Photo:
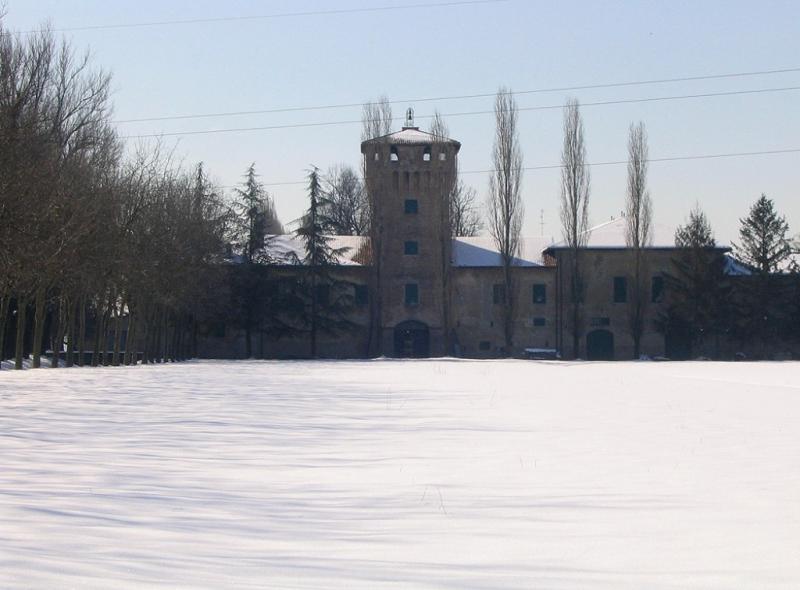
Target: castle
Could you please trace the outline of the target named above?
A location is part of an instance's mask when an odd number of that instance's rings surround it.
[[[403,129],[362,143],[361,148],[372,216],[371,236],[336,236],[334,246],[347,248],[334,272],[352,286],[354,304],[348,317],[356,328],[345,333],[320,335],[317,344],[318,356],[335,358],[460,356],[474,358],[537,356],[595,359],[631,359],[635,348],[631,325],[631,304],[639,305],[641,328],[639,353],[651,356],[676,356],[683,343],[673,342],[655,327],[663,304],[664,276],[671,271],[675,252],[671,235],[655,236],[655,244],[642,251],[638,288],[633,283],[631,250],[624,245],[625,219],[618,218],[593,229],[579,257],[585,272],[580,313],[573,313],[570,303],[571,249],[539,238],[523,238],[519,254],[512,264],[512,292],[506,293],[501,257],[490,237],[451,238],[448,194],[456,175],[460,142],[419,130],[410,115]],[[298,334],[277,338],[260,335],[255,351],[262,358],[302,358],[308,356],[308,335]],[[242,330],[229,325],[202,339],[199,351],[202,357],[242,357]],[[299,252],[302,247],[293,236],[282,236],[273,243],[275,257]],[[512,347],[506,347],[504,307],[513,300]],[[289,277],[304,270],[287,262],[276,270]],[[578,322],[577,349],[572,335]],[[724,256],[728,248],[718,248],[718,256]]]

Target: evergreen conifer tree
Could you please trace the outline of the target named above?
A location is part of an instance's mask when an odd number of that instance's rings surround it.
[[[339,279],[331,272],[332,268],[338,265],[341,256],[347,252],[348,248],[334,248],[331,244],[333,238],[325,234],[325,229],[331,226],[331,221],[328,217],[329,203],[322,193],[318,169],[313,167],[309,174],[309,191],[310,207],[301,220],[301,224],[295,232],[304,244],[304,257],[299,261],[306,267],[302,273],[303,279],[303,289],[307,303],[304,321],[310,335],[310,354],[312,358],[318,356],[317,337],[320,332],[331,335],[352,329],[355,325],[347,319],[347,314],[353,304],[352,283]]]
[[[779,215],[775,209],[773,201],[763,194],[751,208],[748,217],[740,220],[742,225],[740,229],[740,243],[735,246],[736,256],[743,262],[751,266],[761,275],[765,275],[779,271],[790,259],[792,251],[788,235],[789,227],[784,217]]]
[[[784,217],[778,214],[772,200],[763,194],[751,208],[748,217],[741,219],[740,242],[734,246],[735,255],[753,270],[753,276],[744,281],[737,298],[739,309],[737,327],[741,341],[749,343],[754,340],[760,345],[760,355],[765,356],[768,344],[774,349],[776,340],[786,333],[791,312],[790,303],[789,283],[780,274],[787,269],[791,259],[792,250],[788,235],[789,227]]]
[[[242,263],[233,270],[232,287],[237,306],[243,311],[240,321],[245,331],[245,352],[247,359],[253,356],[253,329],[257,330],[261,343],[265,332],[279,336],[290,331],[290,323],[285,322],[285,316],[293,308],[290,300],[291,290],[278,288],[278,277],[274,276],[269,267],[273,261],[269,252],[269,243],[278,234],[283,234],[283,228],[277,217],[271,197],[264,189],[256,174],[255,164],[251,164],[246,171],[242,187],[236,189],[237,198],[234,207],[236,213],[233,240]]]
[[[676,230],[675,237],[676,254],[673,258],[674,273],[667,274],[664,278],[666,289],[666,310],[660,314],[658,323],[670,343],[670,354],[678,358],[689,358],[695,348],[702,347],[710,337],[715,339],[715,354],[720,355],[719,338],[729,331],[731,285],[725,272],[726,260],[721,251],[717,249],[713,231],[704,212],[697,205],[690,213],[687,223]]]

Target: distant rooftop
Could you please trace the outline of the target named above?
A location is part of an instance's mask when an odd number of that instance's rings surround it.
[[[459,237],[452,240],[452,265],[458,267],[497,267],[502,266],[502,259],[492,236],[479,236],[475,237]],[[514,266],[531,267],[544,266],[542,253],[552,241],[545,238],[521,238],[520,245],[520,253],[513,263]]]

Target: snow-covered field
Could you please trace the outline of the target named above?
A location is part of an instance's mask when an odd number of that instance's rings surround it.
[[[0,372],[0,588],[234,588],[655,589],[800,589],[800,364],[626,363],[606,364],[446,361],[369,361],[324,363],[207,362],[155,367]]]

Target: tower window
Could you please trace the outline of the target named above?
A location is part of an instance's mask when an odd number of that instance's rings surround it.
[[[380,157],[380,152],[376,151],[374,154],[374,161],[379,161]]]
[[[398,162],[399,158],[398,151],[396,146],[391,146],[390,151],[390,161],[394,162]]]
[[[534,317],[532,322],[534,327],[542,327],[546,326],[546,318],[542,317]]]
[[[546,284],[534,284],[532,292],[532,300],[534,304],[546,304],[547,300],[546,291]]]
[[[405,241],[404,246],[404,255],[418,255],[418,241]]]
[[[664,287],[664,280],[663,276],[657,275],[652,277],[651,290],[651,302],[656,303],[663,301]]]
[[[442,151],[439,154],[439,160],[442,161],[446,161],[447,157],[447,156],[446,152]]]
[[[418,214],[418,201],[415,199],[405,199],[404,210],[405,214]]]
[[[613,303],[625,303],[627,300],[627,281],[626,277],[613,277]]]
[[[419,306],[419,294],[418,285],[415,283],[409,283],[405,285],[405,306]]]
[[[504,284],[493,284],[493,303],[496,305],[504,305],[506,302],[506,292]]]
[[[431,148],[427,146],[424,150],[423,157],[423,161],[428,162],[431,160]]]

